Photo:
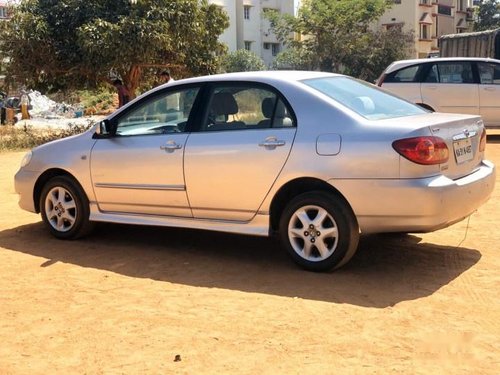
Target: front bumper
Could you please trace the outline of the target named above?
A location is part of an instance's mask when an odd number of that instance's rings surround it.
[[[360,228],[363,233],[398,232],[429,232],[444,228],[462,220],[470,215],[489,199],[494,188],[496,176],[495,166],[490,161],[483,161],[478,169],[472,174],[456,180],[452,180],[444,176],[437,176],[421,179],[390,179],[368,180],[330,180],[329,182],[343,194],[351,205],[359,223]]]
[[[19,195],[19,200],[18,205],[23,209],[35,213],[37,213],[35,206],[34,199],[34,190],[35,184],[39,176],[39,172],[31,171],[21,168],[16,174],[14,178],[15,188],[16,193]]]

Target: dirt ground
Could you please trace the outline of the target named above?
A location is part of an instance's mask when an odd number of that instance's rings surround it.
[[[347,267],[330,274],[315,274],[299,270],[272,240],[190,230],[103,225],[89,238],[73,242],[57,241],[44,229],[39,216],[18,209],[12,178],[24,153],[0,153],[0,374],[343,374],[500,374],[500,231],[500,180],[490,201],[468,220],[432,234],[367,236],[362,239],[359,251]],[[488,142],[487,156],[500,166],[500,143]]]

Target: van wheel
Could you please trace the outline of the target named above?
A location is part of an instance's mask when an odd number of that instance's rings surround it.
[[[282,245],[295,262],[302,267],[311,271],[325,271],[341,267],[349,261],[357,250],[359,239],[359,230],[357,222],[351,209],[342,201],[334,195],[325,192],[317,191],[302,194],[294,198],[286,207],[280,219],[279,234]]]

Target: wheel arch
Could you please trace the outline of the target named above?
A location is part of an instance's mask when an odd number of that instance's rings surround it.
[[[270,210],[270,233],[278,231],[280,218],[286,206],[291,199],[303,193],[314,191],[323,191],[335,195],[337,198],[342,200],[349,209],[353,212],[353,216],[355,216],[351,206],[347,200],[335,187],[320,179],[309,177],[304,177],[292,180],[288,182],[279,189],[271,201]]]
[[[33,194],[34,206],[37,213],[41,212],[40,211],[40,198],[42,190],[46,183],[51,179],[55,177],[62,176],[66,176],[70,178],[77,184],[81,186],[77,180],[72,174],[67,171],[63,169],[57,168],[53,168],[47,170],[40,175],[37,180],[34,187]]]

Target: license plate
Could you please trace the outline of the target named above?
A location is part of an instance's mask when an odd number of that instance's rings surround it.
[[[457,141],[456,140],[453,144],[454,151],[457,164],[460,164],[468,161],[473,159],[473,153],[471,139],[467,138],[468,139],[464,139]]]

